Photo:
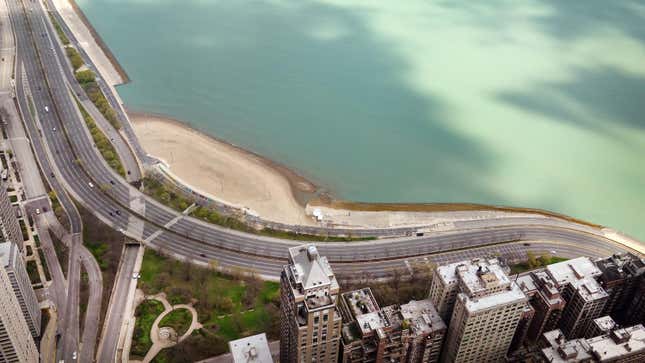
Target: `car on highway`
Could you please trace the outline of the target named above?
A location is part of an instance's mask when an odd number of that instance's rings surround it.
[[[36,214],[40,214],[41,212],[39,208],[38,208],[34,211],[36,211]]]
[[[134,272],[132,276],[133,279],[139,279],[141,276],[141,274],[136,272]]]
[[[44,107],[45,111],[45,112],[49,112],[49,107],[47,106]]]
[[[53,126],[52,131],[56,132],[57,131],[55,126],[54,128]]]
[[[94,184],[92,182],[88,182],[89,187],[94,188]]]

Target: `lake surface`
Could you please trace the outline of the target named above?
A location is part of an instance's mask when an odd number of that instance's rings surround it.
[[[126,104],[133,109],[166,114],[290,166],[345,199],[365,201],[438,202],[467,202],[544,208],[607,225],[645,240],[645,1],[612,0],[472,1],[464,0],[352,1],[146,0],[76,0],[133,80],[118,89]]]

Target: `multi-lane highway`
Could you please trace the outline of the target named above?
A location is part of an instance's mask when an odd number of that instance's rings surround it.
[[[61,52],[42,9],[37,5],[29,14],[33,42],[20,41],[25,56],[20,58],[25,65],[46,148],[36,151],[39,159],[50,158],[64,185],[71,195],[105,222],[135,239],[171,254],[204,263],[216,258],[222,267],[242,266],[253,269],[266,276],[277,276],[280,266],[286,259],[287,248],[301,242],[280,240],[234,231],[208,224],[170,209],[144,195],[109,168],[93,146],[90,136],[81,118],[64,69],[66,60],[56,55]],[[358,270],[368,269],[376,274],[383,274],[384,269],[401,264],[402,260],[410,257],[504,241],[543,239],[558,242],[570,242],[579,244],[581,254],[585,254],[587,245],[596,244],[621,249],[594,228],[553,218],[537,217],[524,219],[514,218],[460,223],[453,231],[427,235],[423,237],[388,240],[344,243],[326,243],[319,248],[334,264],[343,265],[342,270]],[[110,188],[104,192],[95,186],[106,185]],[[47,105],[51,112],[44,111]]]
[[[286,260],[287,248],[303,242],[282,240],[229,230],[181,214],[147,197],[110,169],[96,149],[76,103],[77,97],[110,135],[110,127],[87,102],[75,79],[48,17],[39,2],[7,0],[17,43],[16,93],[22,116],[42,173],[54,190],[58,190],[61,203],[68,212],[71,226],[69,279],[63,320],[73,329],[66,329],[60,358],[71,361],[79,346],[78,281],[81,260],[90,274],[98,274],[81,242],[82,223],[70,195],[104,222],[134,239],[178,257],[205,264],[216,259],[222,268],[243,267],[254,270],[268,278],[276,278]],[[501,252],[520,255],[527,250],[557,251],[559,255],[570,257],[581,255],[599,256],[628,249],[603,235],[598,229],[551,217],[536,216],[529,218],[503,218],[456,223],[454,230],[429,233],[422,237],[388,239],[372,241],[323,243],[319,245],[320,252],[327,256],[338,274],[349,276],[365,272],[375,277],[384,277],[393,269],[400,269],[428,258],[440,262],[469,257],[473,254]],[[99,313],[87,312],[80,356],[83,361],[91,361]],[[129,169],[138,170],[133,165],[143,158],[130,154],[132,150],[116,146]],[[101,304],[96,291],[91,297],[91,304]],[[105,354],[112,356],[111,344],[107,344]],[[108,87],[104,89],[109,99],[115,100]],[[117,145],[123,140],[114,138]]]

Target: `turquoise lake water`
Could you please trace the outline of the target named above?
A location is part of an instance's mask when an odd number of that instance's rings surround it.
[[[117,89],[129,108],[166,114],[290,166],[345,199],[378,202],[467,202],[543,208],[604,224],[645,240],[645,1],[612,0],[472,1],[462,0],[352,1],[148,0],[76,0],[133,80]]]

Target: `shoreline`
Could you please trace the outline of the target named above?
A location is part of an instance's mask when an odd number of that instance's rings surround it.
[[[146,152],[162,161],[171,173],[190,188],[211,196],[229,205],[246,208],[266,220],[288,224],[313,225],[313,219],[306,215],[306,205],[309,198],[313,197],[318,189],[316,185],[288,167],[241,147],[194,128],[188,124],[168,116],[145,112],[128,111],[128,115],[138,138]]]
[[[289,183],[292,189],[293,195],[300,203],[304,208],[309,200],[302,195],[312,197],[320,190],[320,186],[285,165],[257,153],[201,130],[193,126],[189,122],[184,122],[172,117],[158,113],[137,111],[126,108],[126,112],[128,116],[132,121],[133,125],[142,122],[141,118],[150,118],[160,122],[166,123],[185,130],[218,144],[224,145],[240,153],[259,161],[267,167],[282,175]]]
[[[96,44],[106,57],[116,73],[118,74],[121,79],[120,83],[111,84],[114,86],[129,83],[131,80],[124,68],[121,65],[116,57],[93,26],[82,10],[78,5],[75,0],[68,0],[68,2],[75,13],[87,29]]]

